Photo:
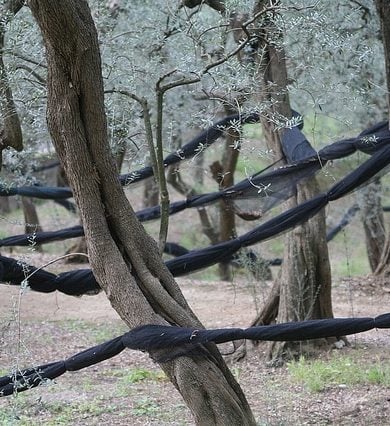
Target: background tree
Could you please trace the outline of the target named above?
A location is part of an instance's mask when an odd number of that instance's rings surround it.
[[[0,111],[1,115],[0,130],[0,155],[2,150],[8,147],[11,147],[18,151],[23,149],[22,133],[19,119],[13,97],[11,88],[8,80],[6,68],[3,58],[4,50],[4,42],[6,26],[10,18],[16,14],[20,9],[24,2],[20,0],[3,0],[0,4],[0,13],[1,17],[0,26]],[[0,159],[0,167],[1,165],[1,157]]]
[[[384,0],[377,0],[375,1],[380,23],[384,50],[385,66],[385,74],[387,86],[387,91],[388,115],[390,118],[390,97],[389,93],[390,87],[390,3]],[[385,276],[389,275],[390,269],[390,233],[388,232],[380,261],[375,272],[376,274],[380,274]]]
[[[303,225],[290,232],[285,239],[285,247],[281,272],[259,317],[255,320],[255,324],[268,324],[276,320],[284,322],[333,317],[331,301],[331,278],[330,265],[326,237],[325,215],[322,211],[313,218]],[[281,141],[284,130],[278,122],[284,119],[287,126],[292,115],[288,92],[288,81],[285,52],[282,46],[278,43],[283,36],[272,16],[257,30],[260,41],[259,68],[260,83],[262,89],[261,100],[264,104],[269,106],[262,121],[264,132],[269,149],[275,153],[275,159],[284,158]],[[315,196],[319,191],[317,182],[315,177],[297,185],[296,195],[289,200],[288,207],[293,207]],[[279,362],[283,358],[295,356],[297,351],[297,343],[274,343],[271,347],[269,357],[275,362]],[[256,9],[262,8],[269,0],[257,2]]]

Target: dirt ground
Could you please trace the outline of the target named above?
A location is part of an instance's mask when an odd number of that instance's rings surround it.
[[[16,397],[0,399],[0,425],[193,425],[191,414],[174,388],[145,354],[128,350],[116,357],[79,372],[67,373],[52,383],[25,392]],[[41,294],[28,291],[21,296],[17,287],[0,285],[0,375],[6,374],[16,366],[22,368],[62,359],[123,333],[126,328],[103,294],[74,298],[57,293]],[[390,425],[390,389],[383,385],[365,383],[353,384],[333,383],[320,392],[313,392],[294,378],[287,367],[274,368],[267,365],[264,355],[268,344],[262,344],[256,348],[248,343],[248,355],[243,361],[232,363],[231,368],[245,392],[259,425]],[[234,283],[201,281],[193,279],[180,279],[179,282],[192,307],[207,327],[248,326],[269,289],[269,284],[246,283],[237,278]],[[386,284],[377,283],[372,279],[361,277],[335,283],[333,296],[335,316],[375,316],[390,311],[390,291]],[[363,368],[373,363],[388,365],[390,361],[390,330],[372,330],[349,338],[350,346],[339,350],[334,349],[322,354],[321,359],[331,359],[347,356]]]

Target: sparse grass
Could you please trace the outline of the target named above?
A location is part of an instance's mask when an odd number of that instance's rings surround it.
[[[135,389],[134,385],[146,381],[150,381],[154,382],[167,380],[166,375],[161,371],[153,371],[141,368],[134,369],[119,370],[116,375],[121,377],[118,383],[118,389],[117,396],[127,396],[133,393]]]
[[[24,415],[20,416],[16,415],[9,411],[5,409],[0,409],[0,424],[3,426],[16,426],[14,425],[23,426],[31,426],[34,424],[29,419],[28,417]]]
[[[307,360],[303,357],[298,361],[293,361],[288,364],[288,370],[293,379],[303,384],[310,392],[320,392],[329,387],[334,386],[364,384],[375,384],[385,386],[390,386],[390,365],[383,365],[378,362],[370,364],[364,364],[349,357],[343,356],[339,356],[326,360]]]
[[[125,324],[120,322],[116,323],[95,323],[87,321],[79,320],[67,320],[65,321],[56,321],[56,325],[60,326],[65,330],[72,332],[77,332],[85,334],[89,336],[90,340],[96,344],[102,343],[115,337],[122,334],[128,330]]]
[[[116,406],[111,404],[104,400],[104,397],[98,397],[89,401],[72,403],[56,402],[45,402],[39,401],[32,404],[27,403],[18,395],[12,406],[0,409],[0,424],[6,426],[34,426],[39,423],[33,418],[38,415],[45,418],[44,424],[49,426],[66,425],[74,425],[77,418],[83,419],[95,417],[98,417],[105,413],[110,413],[116,410]]]
[[[75,417],[84,419],[94,417],[98,417],[105,413],[109,413],[116,410],[116,406],[108,404],[100,398],[97,398],[90,401],[70,404],[59,403],[57,402],[43,404],[41,409],[51,416],[51,417],[45,424],[52,426],[59,425],[71,425],[75,424]]]
[[[163,380],[167,380],[166,375],[161,371],[153,371],[141,368],[136,368],[138,369],[133,369],[127,372],[121,379],[122,383],[127,384],[131,384],[146,380],[151,380],[156,381]]]
[[[133,414],[137,416],[156,416],[156,415],[161,408],[158,404],[149,398],[142,398],[134,404],[134,406],[132,410]]]
[[[29,409],[29,404],[28,404],[24,395],[19,395],[15,396],[11,396],[8,405],[0,408],[0,424],[3,426],[13,426],[17,424],[19,426],[32,426],[32,424],[27,413]]]

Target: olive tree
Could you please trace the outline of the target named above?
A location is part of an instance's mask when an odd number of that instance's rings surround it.
[[[46,50],[48,70],[47,81],[47,123],[54,145],[67,176],[80,212],[87,242],[90,263],[97,280],[106,293],[112,305],[130,328],[145,323],[169,323],[184,326],[203,327],[189,307],[175,281],[161,260],[157,246],[138,221],[120,185],[108,142],[106,117],[104,109],[104,92],[98,38],[88,5],[85,0],[65,0],[59,3],[48,0],[30,0],[28,4],[42,32]],[[256,424],[244,395],[216,348],[211,345],[204,349],[208,355],[195,358],[184,356],[161,365],[190,408],[198,424]]]

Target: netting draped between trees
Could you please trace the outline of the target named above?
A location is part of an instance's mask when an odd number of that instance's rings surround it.
[[[390,146],[385,145],[357,168],[330,188],[327,192],[322,193],[303,203],[276,216],[250,231],[234,239],[220,243],[198,250],[194,250],[176,258],[167,261],[166,265],[174,276],[180,276],[223,261],[227,261],[242,248],[250,246],[285,232],[303,223],[312,217],[330,202],[339,199],[357,188],[385,169],[390,162]],[[80,295],[86,292],[94,292],[99,291],[99,287],[90,269],[65,272],[58,275],[52,274],[44,276],[45,282],[37,278],[46,271],[39,270],[30,277],[29,284],[32,289],[48,292],[59,289],[67,294]],[[21,280],[25,279],[24,267],[11,259],[2,257],[3,273],[3,279],[14,284],[20,284]]]
[[[241,329],[196,330],[177,327],[148,325],[140,327],[110,341],[77,354],[66,360],[43,365],[0,378],[0,395],[6,396],[38,385],[46,380],[56,378],[68,371],[75,371],[97,363],[116,355],[126,348],[148,351],[163,351],[161,361],[184,355],[195,356],[202,353],[202,345],[208,342],[221,343],[240,339],[282,341],[291,341],[340,336],[366,331],[375,328],[390,328],[390,314],[385,314],[375,318],[357,318],[316,320]],[[310,146],[298,128],[286,129],[286,139],[290,144],[286,144],[287,157],[291,161],[298,158],[298,163],[270,172],[260,173],[254,177],[275,176],[279,177],[286,173],[291,176],[298,171],[299,178],[293,181],[292,188],[301,177],[300,171],[303,167],[305,178],[321,167],[323,161],[348,155],[358,149],[371,154],[371,157],[325,192],[287,211],[276,216],[250,231],[232,240],[220,243],[203,249],[191,251],[165,263],[174,276],[183,275],[219,262],[231,259],[237,251],[285,232],[303,223],[313,216],[331,201],[339,199],[368,181],[386,168],[390,161],[390,147],[388,143],[390,136],[386,123],[382,123],[361,133],[359,137],[340,141],[326,147],[313,157]],[[76,295],[99,292],[100,288],[89,269],[70,271],[56,275],[3,256],[0,256],[0,280],[16,284],[24,282],[36,291],[47,292],[58,290],[67,294]],[[237,198],[248,196],[244,190],[259,189],[248,179],[222,192],[232,198],[237,194]],[[220,193],[202,195],[205,197],[221,197]],[[79,233],[80,227],[74,227],[70,232]],[[169,355],[163,353],[169,348]],[[199,200],[203,196],[199,196],[194,199]],[[62,188],[58,188],[63,195]]]
[[[32,368],[16,372],[7,376],[0,377],[0,396],[8,396],[14,393],[24,391],[61,376],[67,371],[77,371],[105,360],[117,355],[126,348],[150,352],[152,356],[154,351],[160,351],[155,357],[160,362],[165,362],[179,356],[199,356],[203,354],[202,345],[212,342],[217,344],[239,340],[296,341],[347,335],[364,332],[374,328],[383,329],[390,329],[390,312],[374,318],[373,317],[313,320],[272,325],[252,327],[245,329],[236,328],[216,329],[198,329],[173,326],[149,325],[141,326],[111,340],[83,351],[65,360],[49,363]]]

